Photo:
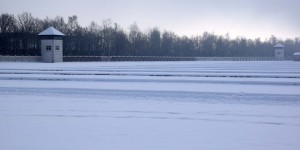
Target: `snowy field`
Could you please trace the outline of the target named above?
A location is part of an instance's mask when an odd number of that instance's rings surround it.
[[[57,63],[53,64],[39,63],[0,63],[0,150],[300,150],[300,62],[285,61],[271,62],[227,62],[106,62],[84,63]]]

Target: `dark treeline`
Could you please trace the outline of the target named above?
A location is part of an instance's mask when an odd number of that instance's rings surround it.
[[[109,20],[104,20],[101,25],[92,21],[88,27],[83,27],[79,25],[77,16],[68,17],[67,21],[62,17],[40,19],[34,17],[29,13],[26,12],[16,16],[4,13],[0,17],[0,55],[40,55],[40,40],[37,34],[51,26],[52,26],[67,35],[64,38],[64,55],[69,56],[196,56],[233,57],[237,56],[248,57],[259,56],[270,57],[274,56],[274,50],[273,46],[279,41],[286,46],[286,56],[290,56],[296,51],[300,51],[300,38],[281,40],[274,36],[264,40],[258,39],[249,39],[242,37],[232,39],[229,35],[221,36],[206,32],[201,35],[191,37],[175,35],[176,33],[168,31],[161,31],[157,28],[153,28],[146,32],[142,32],[135,23],[130,26],[127,32],[117,24]]]

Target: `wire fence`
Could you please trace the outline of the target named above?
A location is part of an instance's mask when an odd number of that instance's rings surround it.
[[[0,61],[3,62],[40,62],[42,61],[42,57],[40,56],[1,56],[0,54]]]
[[[291,57],[282,57],[278,58],[274,57],[182,57],[162,56],[64,56],[64,61],[69,62],[75,62],[79,61],[80,62],[99,61],[284,61],[293,60],[293,58]]]
[[[293,60],[293,57],[282,57],[278,58],[274,57],[182,57],[162,56],[63,56],[63,61],[66,62],[91,62],[112,61],[289,61]],[[3,62],[41,62],[42,60],[42,56],[0,56],[0,61]]]

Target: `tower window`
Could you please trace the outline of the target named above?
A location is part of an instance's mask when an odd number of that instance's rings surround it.
[[[60,50],[60,46],[55,46],[55,50]]]
[[[50,50],[49,51],[51,50],[51,46],[46,46],[46,50]]]

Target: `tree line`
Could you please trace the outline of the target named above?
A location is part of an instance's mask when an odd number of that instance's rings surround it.
[[[64,41],[64,55],[67,56],[187,56],[216,57],[270,57],[274,56],[274,45],[279,42],[286,46],[286,56],[291,56],[296,51],[300,51],[300,38],[288,39],[283,40],[273,36],[268,39],[263,40],[259,38],[255,39],[250,39],[243,37],[232,38],[228,35],[216,35],[213,33],[205,32],[201,35],[194,36],[190,37],[186,36],[180,36],[171,31],[162,31],[157,28],[152,28],[146,32],[142,32],[135,22],[126,30],[116,23],[108,19],[99,24],[93,21],[86,27],[81,26],[78,22],[78,17],[75,15],[68,17],[66,21],[63,17],[59,16],[52,18],[48,18],[42,19],[34,17],[31,13],[25,12],[16,16],[11,14],[6,13],[0,14],[0,55],[19,55],[30,56],[41,55],[40,48],[40,38],[37,34],[51,26],[57,29],[66,35],[63,39]]]

